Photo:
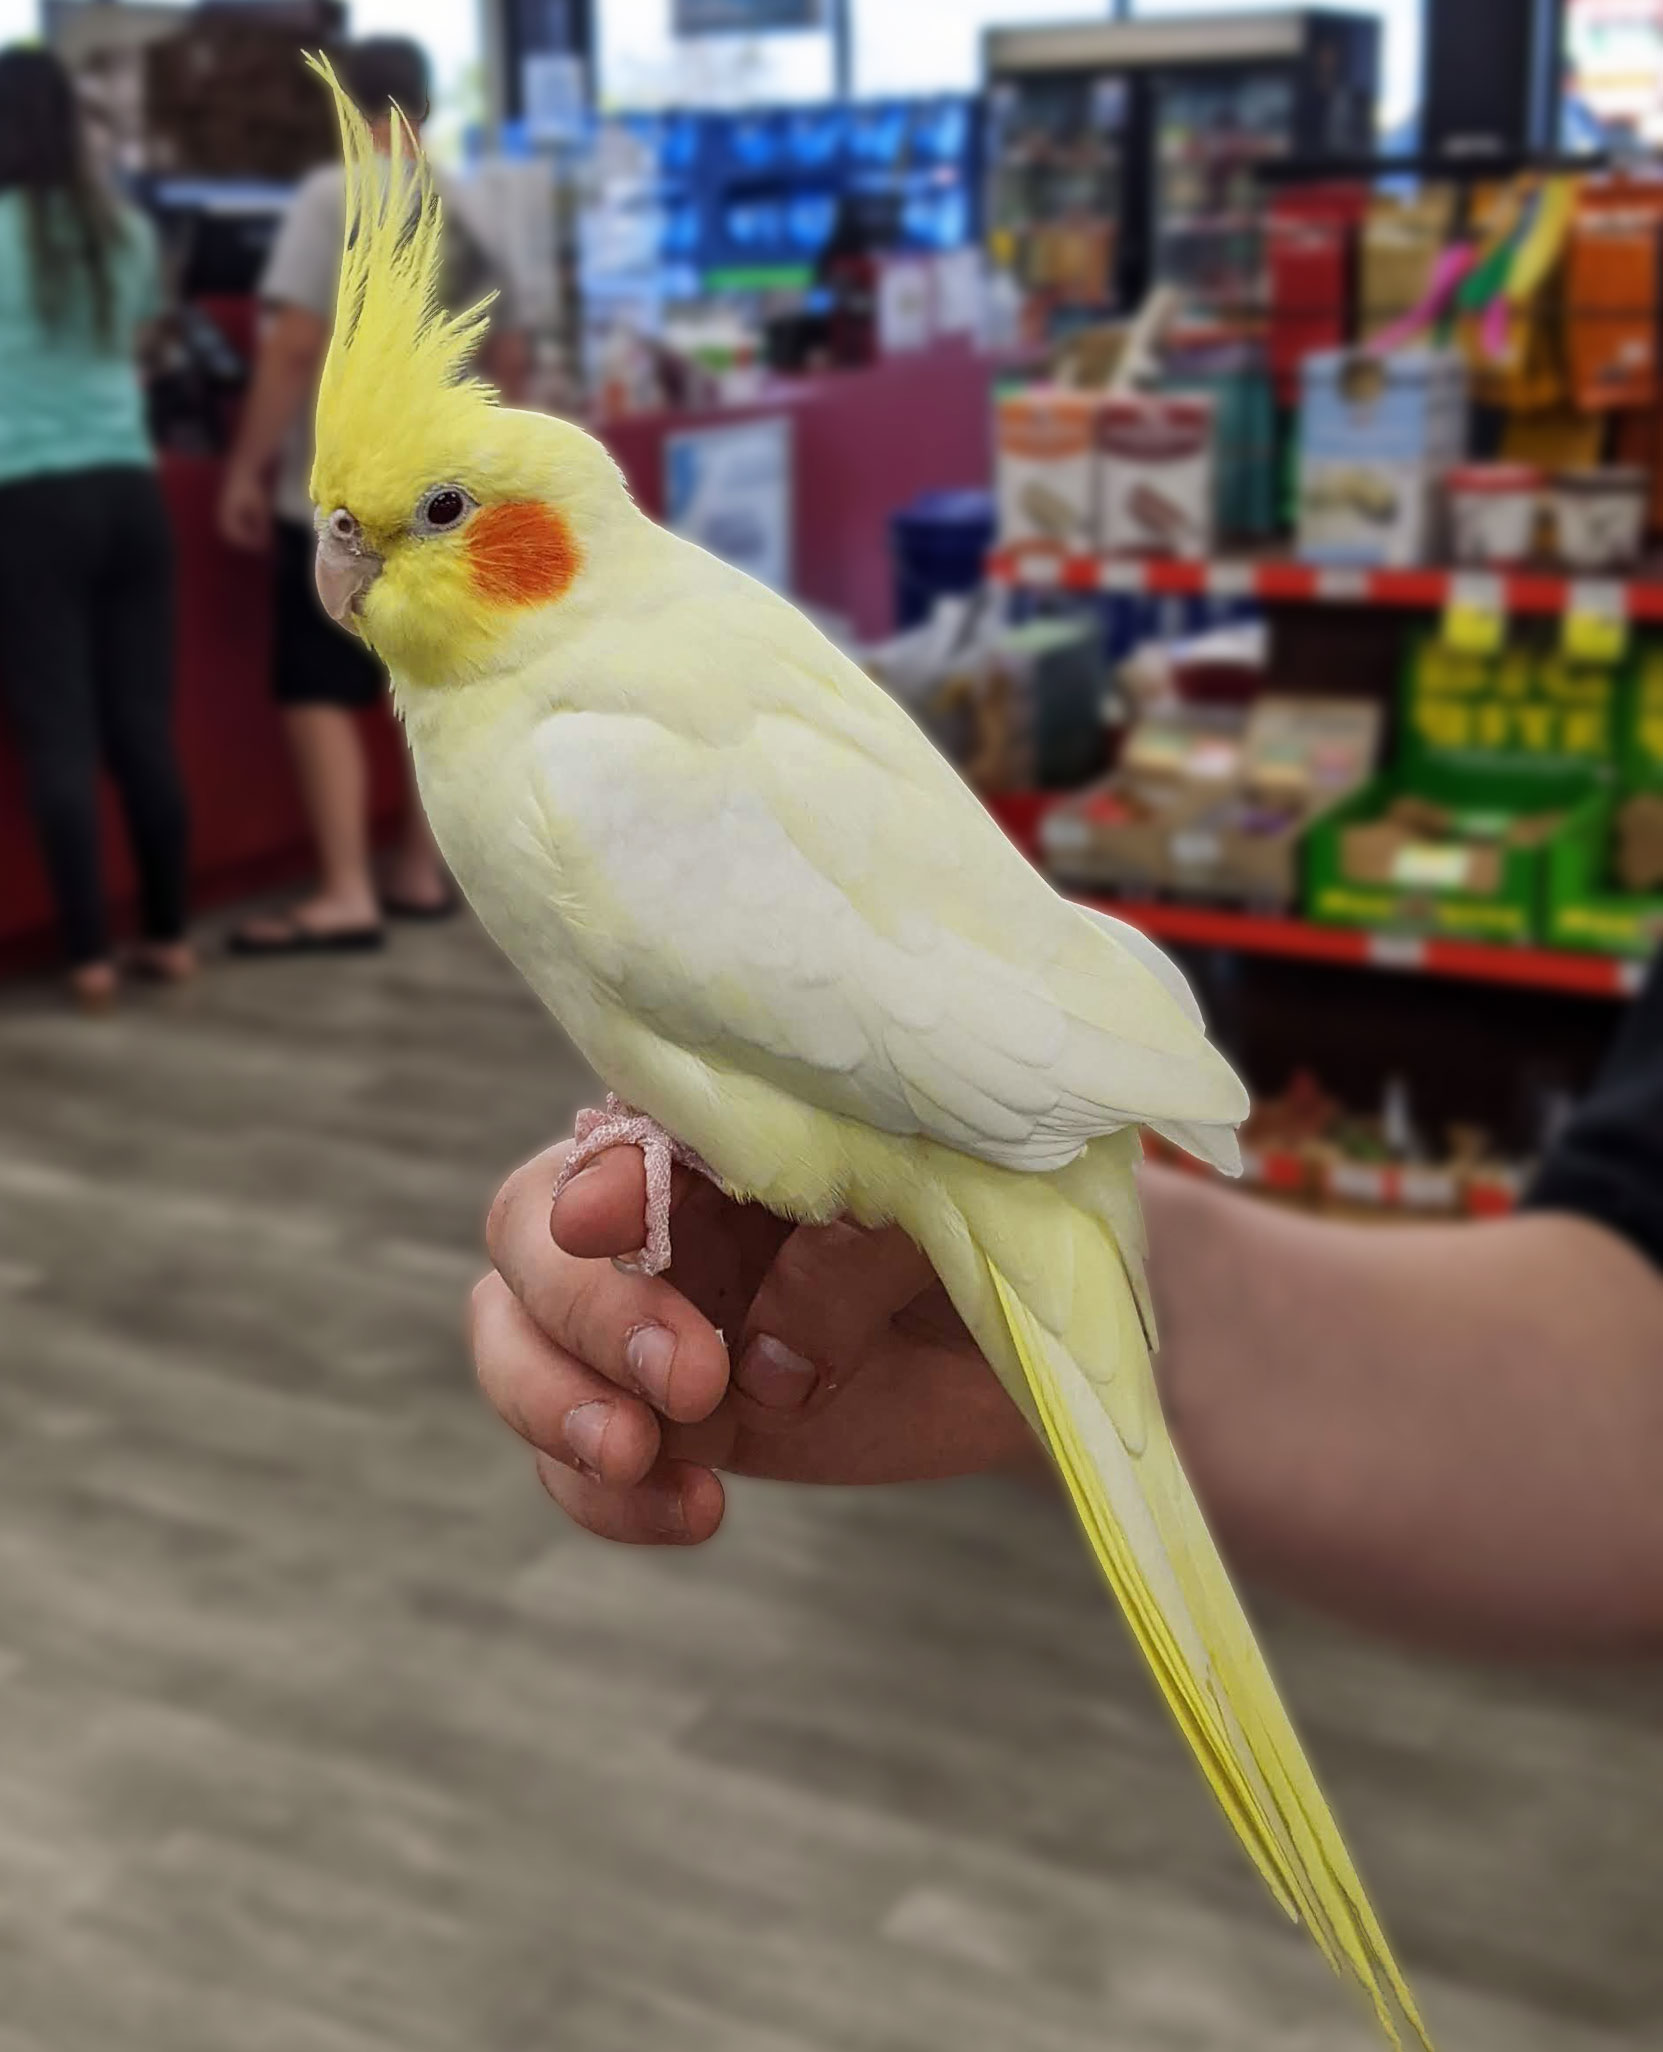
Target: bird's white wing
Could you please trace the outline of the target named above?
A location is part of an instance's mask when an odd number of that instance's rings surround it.
[[[1061,901],[1012,849],[974,799],[911,729],[893,760],[894,732],[855,737],[773,710],[711,742],[631,714],[556,713],[536,729],[534,791],[558,873],[566,941],[617,1003],[676,1045],[774,1081],[800,1099],[893,1133],[921,1133],[991,1162],[1034,1171],[1061,1167],[1098,1135],[1144,1122],[1227,1169],[1239,1164],[1232,1127],[1246,1111],[1242,1087],[1203,1035],[1187,988],[1147,947]]]

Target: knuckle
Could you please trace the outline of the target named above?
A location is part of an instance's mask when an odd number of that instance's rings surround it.
[[[490,1350],[491,1326],[500,1315],[506,1287],[494,1270],[479,1279],[469,1295],[466,1320],[468,1340],[477,1377],[483,1384],[486,1374],[486,1357]]]
[[[542,1208],[551,1197],[555,1181],[569,1142],[543,1152],[522,1164],[505,1179],[492,1201],[487,1214],[485,1226],[486,1247],[493,1261],[500,1269],[503,1265],[503,1256],[527,1207]]]
[[[782,1299],[811,1299],[821,1291],[838,1266],[836,1248],[833,1238],[841,1229],[835,1226],[798,1228],[785,1243],[775,1260],[773,1278]]]
[[[590,1365],[595,1365],[595,1355],[601,1351],[601,1300],[604,1284],[611,1271],[608,1264],[597,1261],[577,1263],[556,1309],[558,1316],[558,1337]]]
[[[494,1264],[500,1267],[522,1181],[526,1171],[522,1168],[501,1185],[492,1201],[486,1217],[485,1236],[487,1250]]]

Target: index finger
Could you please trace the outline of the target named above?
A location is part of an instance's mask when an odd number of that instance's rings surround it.
[[[494,1266],[538,1327],[562,1348],[618,1386],[641,1395],[670,1420],[698,1422],[712,1413],[728,1387],[728,1356],[714,1325],[667,1280],[622,1271],[605,1258],[580,1259],[566,1252],[551,1236],[550,1193],[567,1149],[563,1145],[533,1159],[507,1181],[493,1205],[487,1227],[487,1243]]]

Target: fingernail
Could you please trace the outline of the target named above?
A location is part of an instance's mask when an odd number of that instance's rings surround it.
[[[812,1394],[819,1375],[814,1365],[770,1335],[760,1335],[749,1343],[735,1372],[735,1380],[744,1392],[764,1407],[784,1410],[802,1407]]]
[[[666,1536],[679,1540],[687,1539],[689,1529],[682,1491],[678,1490],[661,1502],[658,1521],[660,1529]]]
[[[625,1361],[638,1389],[654,1404],[661,1406],[668,1400],[671,1371],[676,1351],[676,1339],[671,1331],[659,1325],[645,1325],[631,1333],[626,1344]]]
[[[573,1457],[583,1468],[596,1475],[601,1474],[603,1448],[612,1417],[612,1406],[604,1401],[593,1400],[574,1407],[566,1416],[563,1427],[565,1445]]]

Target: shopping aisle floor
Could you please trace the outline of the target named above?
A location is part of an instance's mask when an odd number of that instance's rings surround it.
[[[111,1021],[68,1020],[37,990],[0,998],[0,2052],[1175,2052],[1362,2052],[1371,2032],[1264,1900],[1211,1810],[1052,1501],[1002,1483],[849,1495],[738,1488],[722,1540],[696,1558],[610,1551],[565,1529],[472,1388],[458,1332],[484,1205],[501,1171],[566,1122],[588,1081],[477,934],[461,924],[406,935],[379,961],[214,967],[195,991],[135,1003]],[[1657,1677],[1536,1678],[1415,1661],[1267,1607],[1274,1658],[1445,2045],[1459,2052],[1617,2052],[1663,2041],[1663,1685]]]

